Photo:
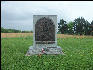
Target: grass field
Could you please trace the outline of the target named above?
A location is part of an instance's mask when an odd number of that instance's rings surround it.
[[[9,38],[2,38],[1,41],[1,69],[4,70],[93,70],[93,38],[87,37],[82,38],[78,37],[76,38],[72,37],[68,38],[69,37],[65,38],[58,38],[57,41],[59,46],[61,46],[63,51],[65,55],[51,55],[53,56],[47,55],[43,55],[40,57],[36,55],[32,56],[25,56],[26,53],[29,47],[29,46],[33,45],[33,38],[31,36],[27,36],[27,37]]]

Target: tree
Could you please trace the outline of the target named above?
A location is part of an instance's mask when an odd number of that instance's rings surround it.
[[[62,20],[61,18],[60,23],[58,23],[59,32],[61,32],[61,34],[64,33],[62,34],[67,33],[68,28],[65,20],[63,18]]]
[[[92,25],[93,23],[93,19],[91,23]]]
[[[73,30],[74,24],[71,20],[67,25],[68,27],[68,32],[69,34],[73,34],[74,32],[74,28]]]
[[[90,33],[90,28],[89,27],[90,23],[86,20],[85,24],[84,25],[84,33],[85,35],[89,35]]]
[[[90,25],[90,33],[93,37],[93,19]]]
[[[1,33],[33,33],[33,31],[24,31],[13,29],[4,29],[2,26],[1,28]]]
[[[80,34],[80,35],[84,34],[84,25],[86,22],[84,18],[82,16],[80,19],[80,17],[74,20],[74,30],[75,34]]]

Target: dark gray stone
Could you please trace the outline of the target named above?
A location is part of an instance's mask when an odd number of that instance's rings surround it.
[[[45,44],[46,42],[41,42],[43,41],[55,41],[55,27],[54,23],[51,19],[44,17],[40,18],[42,19],[37,20],[36,24],[35,25],[35,29],[36,27],[35,32],[35,41],[42,41],[40,42],[42,43],[38,42],[38,45],[39,43],[42,44],[40,43],[44,44],[43,43]]]

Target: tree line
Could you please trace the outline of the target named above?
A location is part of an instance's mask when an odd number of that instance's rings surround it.
[[[34,31],[24,31],[13,29],[6,29],[2,27],[1,28],[1,33],[32,33]]]
[[[60,19],[60,22],[58,24],[58,33],[65,34],[70,34],[74,35],[72,34],[81,35],[93,35],[93,19],[91,23],[90,23],[82,17],[78,17],[80,18],[77,18],[73,21],[71,21],[67,23],[64,19]],[[2,27],[1,28],[1,33],[33,33],[33,31],[24,31],[13,29],[6,29]]]
[[[71,21],[67,23],[64,19],[60,19],[60,22],[58,24],[58,33],[65,34],[70,34],[83,35],[93,35],[93,19],[91,23],[90,23],[82,17],[78,17],[80,18],[77,18],[73,21]]]

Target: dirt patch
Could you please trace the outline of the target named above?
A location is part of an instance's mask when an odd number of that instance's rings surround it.
[[[24,37],[29,36],[33,36],[33,33],[1,33],[1,38],[7,38],[20,37]]]
[[[33,33],[1,33],[1,38],[9,38],[18,37],[22,37],[33,36]],[[88,37],[89,38],[93,38],[93,36],[87,36],[81,35],[83,36],[75,35],[69,35],[61,34],[57,34],[57,38],[70,38],[68,37],[73,38],[83,38]]]
[[[61,34],[57,34],[57,38],[70,38],[68,37],[73,38],[84,38],[88,37],[89,38],[93,38],[93,36],[89,36],[81,35],[83,36],[75,35],[71,35]]]

